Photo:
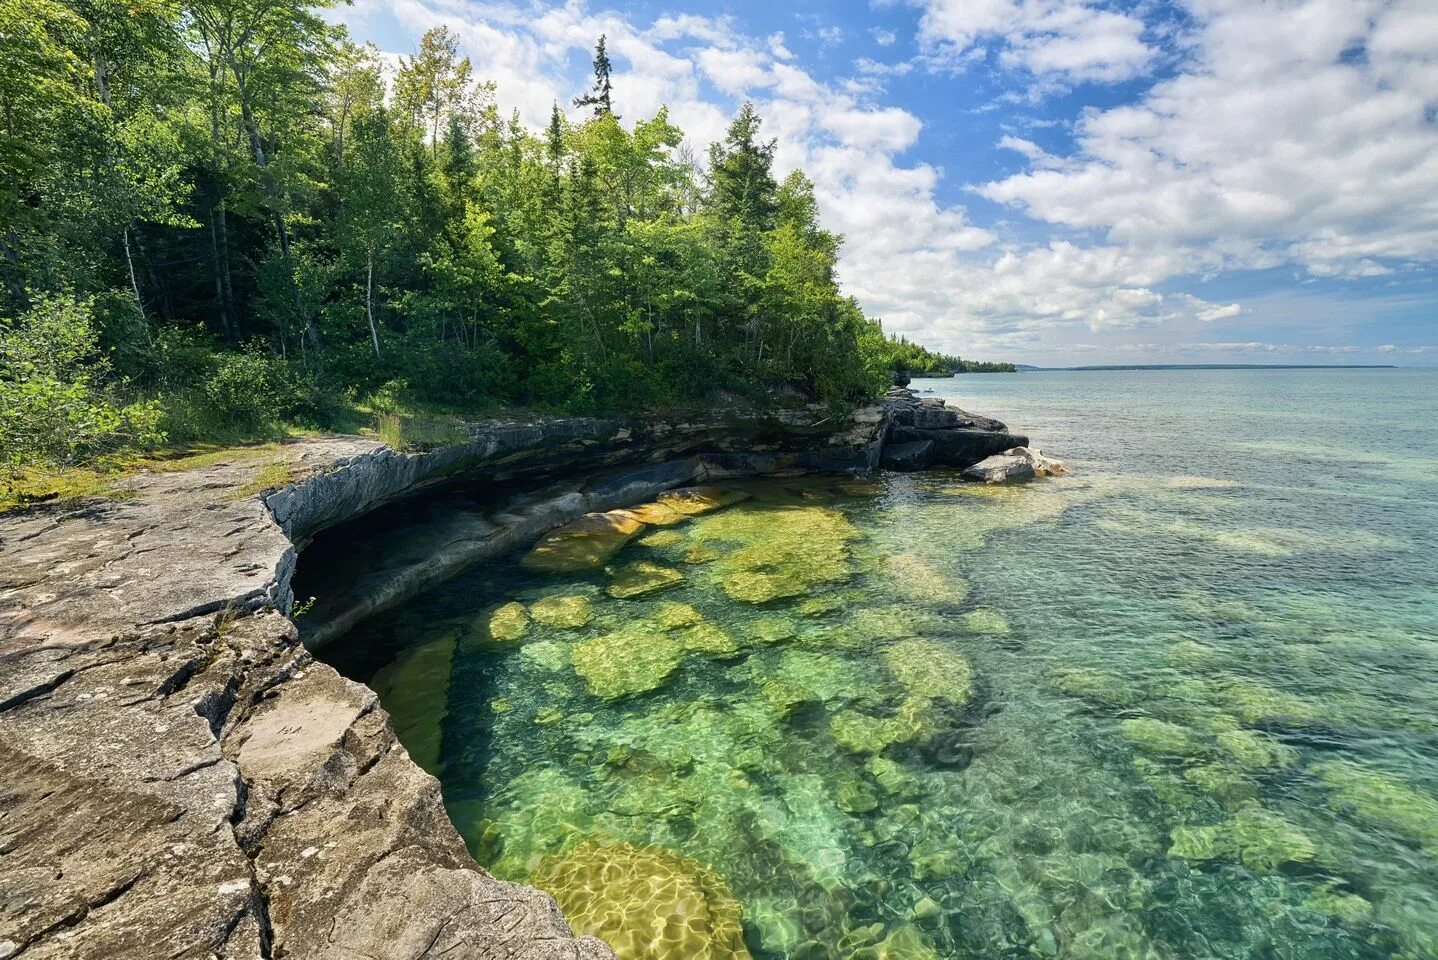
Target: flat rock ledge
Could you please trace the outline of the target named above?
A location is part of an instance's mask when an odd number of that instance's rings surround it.
[[[152,472],[126,480],[120,497],[74,509],[48,508],[0,518],[0,958],[365,958],[369,960],[611,958],[605,943],[573,934],[552,898],[534,889],[498,880],[474,863],[443,810],[438,782],[410,759],[374,693],[309,656],[288,617],[296,551],[321,530],[466,470],[490,483],[626,463],[667,464],[704,452],[705,476],[876,466],[886,428],[885,409],[873,406],[837,423],[812,410],[656,422],[584,419],[474,425],[470,443],[421,454],[398,453],[377,442],[351,437],[309,439],[184,472]],[[293,482],[257,495],[243,494],[279,460]],[[623,498],[625,490],[590,484],[568,508]],[[537,521],[524,527],[526,537],[544,532]]]

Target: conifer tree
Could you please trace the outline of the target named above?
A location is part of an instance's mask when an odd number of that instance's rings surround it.
[[[590,92],[575,98],[573,102],[576,107],[593,106],[595,117],[612,116],[619,120],[618,115],[613,112],[612,104],[611,65],[606,50],[606,35],[601,35],[597,43],[593,64],[595,80]]]

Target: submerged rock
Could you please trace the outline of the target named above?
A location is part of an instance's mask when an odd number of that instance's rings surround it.
[[[487,622],[487,631],[491,640],[499,644],[512,644],[521,639],[527,631],[529,624],[529,616],[524,604],[517,602],[512,602],[501,606],[491,613]]]
[[[542,860],[529,881],[555,897],[575,931],[601,938],[613,948],[620,960],[749,960],[750,955],[743,941],[742,909],[719,875],[703,865],[658,846],[639,847],[626,843],[602,846],[586,842],[562,857]]]
[[[921,698],[911,698],[904,701],[894,716],[879,718],[854,710],[844,710],[834,715],[830,722],[830,732],[837,744],[846,751],[859,754],[879,754],[893,744],[914,742],[925,739],[933,734],[937,727],[930,702]]]
[[[1017,446],[992,456],[964,469],[962,474],[966,479],[987,483],[999,483],[1025,480],[1068,473],[1068,468],[1060,461],[1044,456],[1038,449],[1025,446]]]
[[[602,566],[634,537],[645,529],[646,523],[623,511],[613,511],[606,513],[590,513],[552,531],[540,540],[520,562],[525,570],[541,572],[571,572],[594,569]]]
[[[967,597],[968,585],[961,579],[947,575],[917,553],[905,552],[884,557],[884,565],[891,578],[894,589],[900,595],[916,601],[938,605],[951,606],[961,604]]]
[[[858,532],[843,514],[827,507],[778,505],[721,514],[697,523],[692,536],[704,545],[741,544],[733,553],[720,557],[715,566],[723,590],[733,599],[756,604],[806,595],[822,585],[846,581],[852,574],[848,545],[859,538]]]
[[[969,662],[960,653],[937,641],[921,639],[907,639],[894,644],[883,651],[884,660],[890,671],[913,697],[942,700],[957,705],[968,703],[972,693],[973,677]]]
[[[593,608],[589,598],[581,595],[551,595],[536,601],[530,608],[529,613],[533,620],[545,626],[560,629],[578,629],[588,624],[593,617]]]
[[[641,596],[678,585],[684,581],[685,577],[680,571],[645,561],[640,561],[628,565],[616,571],[606,591],[609,595],[617,599],[628,599]]]
[[[660,504],[680,514],[690,516],[708,513],[750,498],[750,494],[740,490],[717,487],[689,487],[667,491],[659,495],[658,499]]]
[[[398,659],[375,674],[368,684],[378,695],[393,724],[396,735],[414,760],[429,773],[436,773],[439,767],[443,719],[446,712],[453,660],[457,645],[457,634],[448,634],[405,651]]]
[[[718,658],[735,656],[740,648],[729,635],[706,621],[674,617],[675,608],[692,609],[682,604],[671,604],[667,626],[659,618],[637,621],[618,630],[578,644],[570,652],[570,660],[576,672],[585,679],[591,693],[604,699],[611,700],[656,689],[664,684],[690,651]]]
[[[1192,860],[1203,860],[1227,857],[1239,860],[1251,869],[1269,873],[1276,872],[1284,863],[1312,861],[1317,853],[1312,840],[1298,827],[1277,814],[1252,803],[1245,806],[1232,818],[1214,826],[1178,827],[1173,830],[1169,855]]]

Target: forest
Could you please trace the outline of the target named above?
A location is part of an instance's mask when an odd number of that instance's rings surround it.
[[[327,21],[320,6],[293,0],[0,0],[0,466],[81,464],[126,449],[274,436],[293,429],[349,429],[380,414],[479,414],[513,406],[575,412],[652,409],[761,394],[839,405],[875,395],[901,367],[920,373],[963,369],[964,362],[887,336],[835,282],[841,238],[821,225],[812,184],[800,171],[779,178],[758,112],[744,104],[722,140],[697,157],[665,112],[620,123],[604,37],[595,48],[593,85],[574,99],[577,122],[555,105],[547,127],[535,132],[499,109],[493,84],[477,79],[452,30],[437,27],[395,65]]]

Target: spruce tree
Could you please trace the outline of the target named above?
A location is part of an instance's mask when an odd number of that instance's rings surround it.
[[[613,111],[611,98],[612,88],[610,79],[611,65],[606,50],[606,36],[602,34],[597,43],[593,64],[595,80],[590,92],[574,99],[574,105],[578,107],[593,106],[595,118],[607,115],[620,119]]]

